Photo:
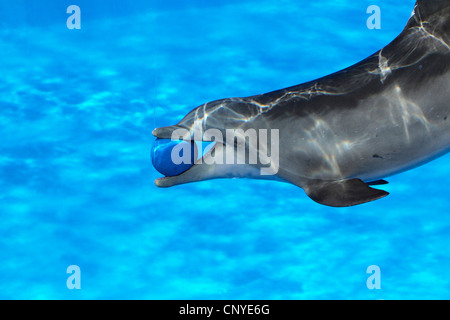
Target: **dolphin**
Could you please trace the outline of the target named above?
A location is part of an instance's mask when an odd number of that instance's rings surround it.
[[[389,193],[371,186],[388,183],[383,178],[417,167],[448,152],[450,148],[450,0],[418,0],[411,16],[401,34],[385,47],[358,63],[345,69],[310,82],[263,94],[239,98],[227,98],[203,104],[186,115],[178,124],[154,129],[152,133],[155,137],[170,139],[176,131],[181,129],[185,134],[177,139],[195,140],[194,134],[212,129],[222,134],[220,138],[203,137],[202,141],[215,141],[215,146],[188,170],[178,175],[159,178],[154,181],[158,187],[167,187],[197,181],[219,178],[251,178],[284,181],[302,188],[311,199],[321,204],[334,207],[353,206],[386,197]],[[251,151],[271,155],[271,150],[278,150],[277,160],[247,162],[243,164],[218,163],[206,160],[228,156],[248,160]],[[249,129],[258,131],[277,132],[278,140],[269,140],[265,150],[261,150],[259,143],[250,143],[246,133]],[[226,129],[240,130],[245,134],[236,134],[231,140],[226,137]],[[273,174],[261,174],[261,169],[269,166]]]

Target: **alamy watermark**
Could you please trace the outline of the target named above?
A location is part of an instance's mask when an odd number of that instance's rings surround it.
[[[67,267],[66,273],[71,274],[67,279],[66,284],[67,288],[72,290],[73,289],[81,289],[81,271],[79,266],[77,265],[71,265]]]
[[[81,29],[81,10],[79,6],[75,5],[71,5],[67,8],[66,12],[71,15],[67,19],[66,24],[68,29]],[[370,5],[366,11],[367,14],[371,14],[367,20],[366,24],[368,29],[381,29],[381,10],[379,6],[375,5]]]
[[[372,5],[367,8],[367,14],[371,14],[367,20],[366,24],[368,29],[381,29],[381,10],[379,6],[375,5]]]
[[[210,165],[216,164],[239,165],[260,165],[260,175],[274,175],[278,172],[279,166],[279,129],[273,129],[269,130],[265,129],[257,129],[250,128],[245,131],[242,129],[225,129],[225,141],[222,131],[215,129],[209,129],[203,132],[195,131],[193,139],[196,141],[227,142],[223,144],[224,152],[215,152],[213,148],[207,157],[201,157],[197,160],[193,159],[197,165],[204,163]],[[192,148],[186,144],[179,144],[172,149],[171,156],[172,162],[177,165],[182,163],[187,164],[192,164]],[[179,140],[185,138],[190,137],[190,132],[185,129],[177,129],[172,133],[171,140]],[[270,148],[268,143],[270,134]]]
[[[81,10],[79,6],[75,5],[71,5],[67,8],[66,12],[71,15],[67,18],[66,25],[68,29],[81,29]]]
[[[375,265],[372,265],[367,268],[366,272],[367,274],[371,274],[368,278],[366,282],[366,284],[367,288],[371,290],[376,289],[381,289],[381,271],[379,266]]]

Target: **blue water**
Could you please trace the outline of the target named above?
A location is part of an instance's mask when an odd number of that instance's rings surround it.
[[[450,228],[449,199],[446,181],[449,177],[450,157],[446,156],[419,168],[389,178],[388,197],[365,205],[338,209],[317,205],[295,186],[276,182],[248,180],[214,180],[159,190],[152,181],[160,175],[151,165],[152,128],[176,123],[191,109],[205,102],[225,97],[253,95],[308,81],[351,65],[380,49],[401,32],[414,6],[414,0],[340,1],[265,0],[213,1],[200,0],[180,1],[82,1],[22,1],[0,2],[0,200],[0,298],[13,299],[400,299],[450,299],[449,259]],[[66,7],[75,3],[81,7],[81,30],[68,30]],[[381,30],[368,30],[366,8],[372,4],[381,7]],[[66,285],[68,265],[79,265],[81,272],[81,289],[69,290]],[[381,289],[369,290],[366,285],[369,265],[378,265],[381,271]]]

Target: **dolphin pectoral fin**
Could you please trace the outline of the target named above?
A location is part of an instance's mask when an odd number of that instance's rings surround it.
[[[367,185],[372,186],[381,185],[385,185],[389,183],[388,181],[382,180],[375,180],[377,181],[373,181],[367,182]]]
[[[361,180],[359,179],[348,179],[350,180],[332,181],[322,181],[314,182],[304,187],[305,191],[310,198],[318,203],[329,206],[336,207],[344,207],[356,205],[368,202],[382,198],[388,195],[389,193],[385,191],[372,188]]]

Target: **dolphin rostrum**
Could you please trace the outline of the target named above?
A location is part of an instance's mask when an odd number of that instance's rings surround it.
[[[370,186],[387,183],[383,178],[418,166],[445,154],[450,148],[450,0],[418,0],[411,17],[402,33],[384,48],[355,65],[317,80],[260,95],[238,98],[227,98],[203,104],[190,112],[176,125],[157,128],[152,132],[157,138],[192,140],[198,140],[198,135],[212,130],[213,134],[203,134],[199,140],[215,142],[214,148],[202,157],[188,170],[178,175],[156,179],[155,184],[159,187],[167,187],[190,182],[217,178],[240,177],[278,180],[291,183],[302,188],[310,198],[321,204],[337,207],[357,205],[384,197],[389,193]],[[249,138],[252,131],[271,134],[278,139],[263,138],[265,143]],[[212,161],[223,158],[238,160],[232,164],[221,161]],[[249,162],[252,152],[260,156]],[[261,174],[263,168],[273,173]],[[234,130],[234,135],[229,136],[227,130]]]

